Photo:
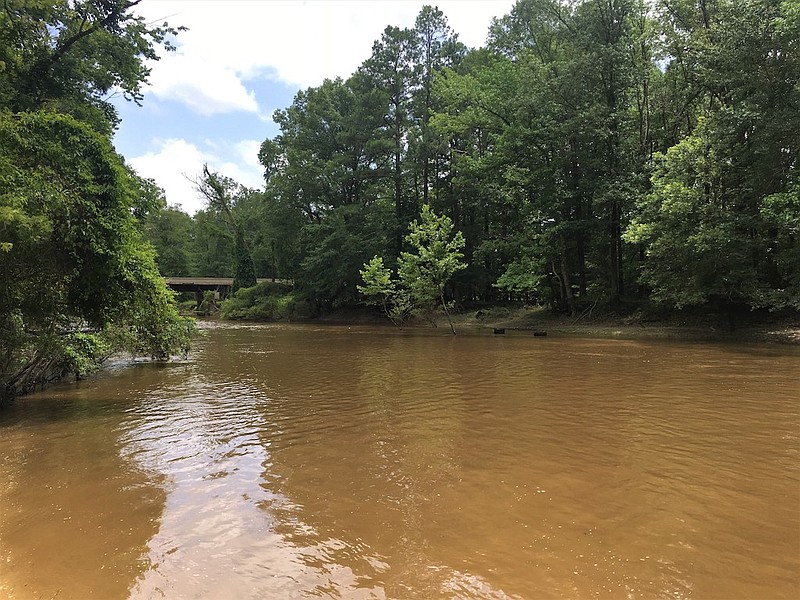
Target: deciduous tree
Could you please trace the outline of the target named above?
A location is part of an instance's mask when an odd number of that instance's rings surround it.
[[[456,334],[445,298],[445,287],[454,274],[467,267],[462,261],[465,241],[460,231],[453,234],[453,222],[447,216],[435,214],[428,205],[423,205],[419,220],[415,220],[410,224],[406,240],[412,252],[403,251],[398,262],[397,280],[393,280],[391,270],[384,266],[382,258],[377,256],[365,264],[360,272],[364,285],[357,288],[372,303],[380,302],[388,316],[395,322],[402,319],[403,315],[410,310],[417,310],[429,317],[436,304],[440,304],[447,317],[452,333]]]
[[[14,115],[0,112],[0,278],[4,282],[0,289],[0,395],[6,399],[64,374],[84,369],[87,363],[102,359],[105,352],[121,348],[162,358],[187,348],[191,326],[178,316],[172,296],[156,268],[152,249],[142,240],[132,209],[136,202],[138,187],[105,137],[70,116],[39,112]],[[76,335],[86,327],[89,333]]]
[[[210,170],[207,165],[204,165],[201,179],[196,182],[196,187],[199,193],[206,199],[209,209],[218,214],[227,227],[234,240],[234,272],[232,288],[233,292],[243,287],[247,288],[255,286],[257,282],[254,264],[246,238],[243,225],[238,220],[234,210],[238,198],[254,192],[236,183],[231,179]]]

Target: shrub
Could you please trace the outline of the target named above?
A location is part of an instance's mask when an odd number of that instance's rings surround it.
[[[290,285],[276,282],[263,282],[252,287],[239,289],[232,296],[222,303],[220,315],[223,319],[265,321],[302,319],[312,316],[313,311],[308,303],[297,298],[294,294]]]

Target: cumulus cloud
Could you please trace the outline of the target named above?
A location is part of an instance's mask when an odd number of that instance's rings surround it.
[[[206,116],[222,113],[240,111],[258,113],[258,105],[254,93],[246,88],[235,69],[228,65],[206,62],[200,56],[188,54],[183,50],[176,54],[164,56],[152,72],[148,91],[159,100],[168,100],[182,103],[198,114]]]
[[[320,84],[324,78],[347,77],[369,56],[373,44],[387,25],[411,27],[425,1],[381,0],[330,0],[320,1],[277,0],[262,2],[236,0],[193,2],[177,0],[145,0],[135,9],[152,23],[167,20],[174,25],[183,25],[190,28],[178,36],[178,52],[164,57],[153,66],[149,91],[158,98],[179,101],[198,113],[206,115],[230,111],[258,112],[258,104],[252,89],[248,89],[247,82],[259,77],[273,78],[292,87],[303,88]],[[510,12],[513,0],[443,0],[436,3],[448,18],[451,26],[468,46],[483,45],[491,18]]]
[[[144,0],[134,9],[152,24],[168,21],[171,25],[189,27],[177,37],[177,52],[163,55],[160,61],[154,62],[145,95],[159,102],[149,103],[150,131],[160,122],[173,133],[170,139],[153,139],[143,154],[138,143],[133,157],[123,146],[120,150],[129,157],[128,161],[143,176],[153,178],[166,192],[169,204],[180,204],[191,215],[204,206],[190,182],[199,175],[204,163],[249,187],[262,187],[264,174],[256,159],[260,141],[223,138],[202,140],[216,115],[229,114],[242,132],[241,123],[249,123],[252,132],[243,135],[257,137],[275,108],[275,97],[257,97],[255,90],[269,89],[262,82],[273,81],[295,89],[318,85],[326,78],[347,77],[371,54],[372,46],[387,25],[411,28],[424,3],[439,5],[462,42],[471,47],[483,46],[491,17],[509,13],[514,0],[273,0],[269,1],[237,0]],[[137,116],[126,117],[123,127],[135,128]],[[199,117],[192,120],[186,111]]]
[[[245,165],[253,169],[257,169],[261,173],[264,171],[258,160],[258,155],[261,146],[261,142],[254,140],[243,140],[235,143],[235,149],[241,162]]]
[[[216,144],[212,147],[208,145],[201,147],[180,138],[172,138],[154,141],[154,150],[127,160],[141,176],[154,179],[165,192],[169,205],[180,205],[184,211],[193,214],[204,208],[204,202],[195,189],[193,181],[200,176],[204,164],[208,164],[210,168],[251,188],[259,188],[263,186],[263,171],[257,160],[257,153],[260,142],[252,140],[244,140],[233,143]]]

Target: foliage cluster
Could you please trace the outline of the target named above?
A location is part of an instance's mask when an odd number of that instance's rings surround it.
[[[257,275],[295,280],[295,293],[321,309],[359,302],[359,284],[373,300],[393,298],[397,317],[410,306],[390,285],[414,245],[405,232],[424,206],[449,218],[464,240],[463,259],[468,267],[455,273],[444,289],[444,298],[462,304],[524,299],[574,314],[599,302],[617,305],[648,300],[665,307],[708,305],[754,309],[800,308],[800,272],[798,152],[800,148],[800,11],[797,0],[646,1],[642,0],[518,0],[508,14],[492,21],[486,48],[466,49],[439,10],[425,6],[412,29],[388,26],[354,74],[298,92],[291,106],[274,113],[281,133],[263,142],[259,156],[265,172],[264,190],[240,190],[229,196],[238,228],[226,226],[223,211],[213,205],[193,218],[154,214],[149,231],[166,264],[178,250],[154,222],[162,217],[181,222],[185,252],[171,263],[198,275],[234,275],[238,234],[245,240]],[[370,279],[364,286],[360,274],[366,264]]]
[[[451,330],[455,333],[445,297],[445,286],[454,274],[467,267],[461,260],[465,240],[460,231],[452,235],[453,223],[446,215],[436,215],[428,205],[423,205],[419,221],[415,220],[411,223],[405,239],[414,252],[403,251],[398,261],[397,278],[393,278],[392,270],[384,266],[383,257],[376,256],[365,264],[360,272],[364,285],[357,286],[358,291],[365,296],[369,303],[380,305],[388,317],[397,325],[414,313],[420,314],[435,323],[430,317],[438,304],[446,313]]]
[[[213,290],[204,291],[199,305],[196,304],[196,301],[192,301],[191,309],[196,309],[202,316],[209,316],[218,311],[219,309],[217,299],[217,292]]]
[[[291,320],[299,320],[306,319],[312,316],[312,306],[295,296],[290,285],[276,282],[263,282],[252,287],[239,289],[229,298],[222,303],[220,317],[235,320],[264,321]]]
[[[114,151],[109,136],[117,121],[115,113],[103,98],[112,87],[118,87],[136,101],[148,72],[143,59],[155,57],[154,44],[165,42],[170,27],[150,27],[129,12],[135,2],[7,1],[0,15],[0,200],[0,376],[0,402],[65,375],[89,373],[112,352],[121,350],[161,358],[187,350],[193,324],[179,317],[173,297],[156,269],[154,252],[140,234],[140,219],[155,207],[153,185],[136,176]]]

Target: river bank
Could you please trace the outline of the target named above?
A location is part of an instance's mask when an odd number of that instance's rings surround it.
[[[453,313],[452,318],[457,331],[489,329],[496,330],[545,333],[550,336],[596,337],[632,339],[655,339],[795,344],[800,345],[800,314],[796,313],[739,315],[732,323],[730,316],[709,312],[677,312],[657,318],[644,316],[640,313],[622,315],[599,311],[593,314],[589,312],[575,317],[555,313],[543,307],[511,306],[490,306],[483,308]],[[316,322],[342,324],[391,324],[385,316],[371,309],[350,307],[337,310],[317,318]],[[417,319],[403,325],[409,328],[432,327],[429,322]],[[438,316],[437,324],[440,328],[448,326],[444,314]]]
[[[554,312],[548,308],[517,303],[476,305],[450,312],[456,331],[504,330],[562,336],[684,340],[766,343],[800,344],[800,310],[758,311],[721,305],[668,310],[650,303],[629,301],[606,305],[596,303],[585,307],[575,316]],[[183,306],[202,318],[219,318],[223,320],[258,322],[308,322],[344,325],[381,325],[393,328],[392,323],[379,307],[362,304],[344,306],[319,314],[319,307],[301,296],[296,296],[290,287],[282,283],[263,282],[254,287],[241,290],[218,305],[214,301],[198,313],[191,300]],[[431,320],[416,316],[403,323],[403,328],[428,328],[432,326]],[[440,310],[432,314],[435,324],[449,330],[446,315]]]

